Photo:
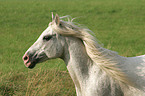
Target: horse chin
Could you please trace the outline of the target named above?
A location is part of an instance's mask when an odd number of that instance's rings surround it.
[[[33,69],[36,65],[36,63],[31,63],[28,67],[29,69]]]
[[[31,69],[33,69],[35,67],[38,62],[38,60],[34,61],[32,61],[24,65],[28,68]]]

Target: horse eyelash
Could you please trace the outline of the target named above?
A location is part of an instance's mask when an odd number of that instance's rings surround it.
[[[52,35],[48,35],[43,37],[43,40],[49,41],[53,36],[56,36],[56,34]]]
[[[49,41],[52,37],[53,36],[45,36],[44,35],[43,40]]]
[[[63,26],[60,22],[59,27],[61,27],[62,29]]]

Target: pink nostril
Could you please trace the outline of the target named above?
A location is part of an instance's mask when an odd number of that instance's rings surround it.
[[[29,54],[28,56],[26,52],[25,54],[22,58],[24,62],[24,65],[27,67],[29,67],[31,64],[30,60],[28,59],[30,59]]]
[[[26,53],[23,57],[23,61],[26,62],[29,60],[29,57]]]
[[[24,60],[27,60],[29,58],[26,56],[25,55]]]

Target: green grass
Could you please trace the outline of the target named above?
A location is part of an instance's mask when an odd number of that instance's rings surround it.
[[[74,21],[81,24],[86,26],[95,33],[98,40],[104,44],[104,47],[118,52],[121,56],[132,56],[141,55],[145,53],[145,31],[144,33],[145,27],[145,5],[144,7],[145,1],[143,0],[82,0],[24,0],[0,0],[0,95],[5,96],[11,96],[13,95],[18,96],[22,96],[26,95],[31,96],[39,96],[42,94],[48,96],[75,96],[75,91],[74,86],[65,66],[64,62],[59,59],[52,60],[39,64],[32,70],[26,68],[23,63],[22,59],[21,59],[26,50],[32,45],[42,32],[48,25],[51,20],[51,12],[57,13],[61,16],[67,15],[71,15],[73,17],[80,17]]]

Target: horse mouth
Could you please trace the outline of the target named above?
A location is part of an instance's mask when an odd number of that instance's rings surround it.
[[[24,62],[24,63],[27,68],[33,69],[36,65],[38,62],[38,60],[32,60],[34,61]]]
[[[49,58],[45,55],[41,56],[39,56],[36,54],[35,56],[29,55],[26,53],[22,58],[24,62],[24,65],[28,68],[33,69],[36,65],[36,64],[47,60]]]

